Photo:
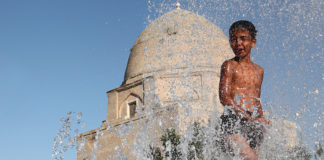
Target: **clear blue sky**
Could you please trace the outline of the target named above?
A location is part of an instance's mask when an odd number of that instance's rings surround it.
[[[106,91],[116,88],[122,83],[130,49],[140,33],[148,23],[148,15],[153,19],[161,11],[170,10],[170,6],[160,9],[160,3],[150,1],[149,6],[146,0],[98,0],[94,1],[86,0],[32,0],[28,1],[18,0],[0,0],[0,120],[1,128],[0,159],[8,159],[12,160],[29,159],[38,160],[51,159],[53,140],[61,124],[58,119],[65,116],[68,111],[82,112],[86,124],[82,131],[94,129],[100,126],[102,120],[106,119],[107,103]],[[286,112],[281,106],[288,106],[288,119],[295,120],[292,116],[298,111],[306,108],[310,114],[316,111],[323,112],[323,82],[324,78],[323,67],[323,12],[323,5],[313,4],[306,11],[297,9],[307,3],[302,1],[271,5],[270,1],[261,6],[261,2],[249,3],[224,3],[227,1],[195,0],[187,0],[193,4],[182,2],[184,7],[200,13],[218,25],[227,33],[227,29],[232,22],[239,19],[246,19],[254,21],[259,31],[258,44],[253,53],[253,59],[266,69],[262,97],[264,102],[273,104],[277,112]],[[316,114],[310,115],[303,114],[307,128],[315,122]],[[72,154],[65,159],[75,159]],[[176,2],[169,0],[167,6]],[[269,110],[271,105],[264,107]],[[222,1],[225,5],[220,7]],[[306,133],[314,131],[309,129]]]
[[[0,159],[16,160],[27,159],[40,160],[51,159],[51,153],[54,137],[61,125],[59,119],[65,116],[68,111],[83,112],[83,118],[86,122],[84,130],[94,129],[100,125],[102,120],[106,119],[107,103],[106,91],[117,87],[121,84],[128,59],[129,51],[137,37],[144,28],[147,14],[147,6],[146,1],[127,1],[113,0],[105,1],[73,0],[69,1],[63,0],[34,0],[30,1],[16,0],[0,0],[0,7],[0,120],[1,128]]]

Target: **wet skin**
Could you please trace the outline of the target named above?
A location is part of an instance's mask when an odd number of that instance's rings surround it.
[[[250,56],[251,49],[256,45],[256,39],[252,38],[247,30],[239,29],[234,31],[230,38],[231,47],[235,55],[233,59],[228,60],[224,62],[221,68],[220,88],[219,90],[221,103],[225,106],[232,106],[236,114],[241,114],[245,118],[252,121],[257,120],[264,123],[267,123],[263,117],[262,107],[260,102],[261,88],[263,77],[264,72],[263,68],[256,64],[251,61]]]
[[[270,123],[263,116],[262,106],[260,102],[261,88],[263,77],[264,72],[263,68],[256,64],[251,61],[250,56],[251,49],[256,45],[256,39],[251,37],[248,30],[243,29],[236,29],[230,36],[230,44],[235,56],[234,58],[226,61],[222,64],[221,71],[221,75],[219,88],[220,102],[225,106],[231,106],[237,115],[240,115],[247,120],[259,123],[268,124]],[[235,134],[231,135],[228,135],[227,140],[233,144],[232,148],[239,148],[240,156],[245,160],[254,160],[258,159],[257,153],[251,148],[246,140],[242,136]]]

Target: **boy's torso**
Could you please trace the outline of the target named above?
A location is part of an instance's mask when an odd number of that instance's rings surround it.
[[[247,111],[254,113],[253,112],[253,106],[259,103],[260,94],[261,90],[262,78],[262,68],[256,64],[255,64],[251,62],[240,62],[232,61],[233,65],[233,70],[231,88],[231,94],[232,98],[237,102],[235,103],[239,103],[241,107]]]

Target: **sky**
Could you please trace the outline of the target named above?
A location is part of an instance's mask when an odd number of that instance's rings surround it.
[[[0,107],[0,123],[2,127],[0,134],[1,139],[0,150],[1,159],[8,159],[12,160],[29,159],[38,160],[51,159],[53,140],[61,125],[60,118],[65,117],[67,112],[72,111],[84,113],[82,119],[86,119],[84,131],[94,129],[101,125],[101,121],[106,119],[107,101],[106,91],[116,88],[121,85],[126,67],[130,49],[140,33],[145,27],[147,12],[147,6],[146,1],[125,1],[115,0],[103,1],[73,0],[69,1],[63,0],[34,0],[30,1],[8,0],[0,0]]]
[[[162,6],[154,1],[138,0],[98,0],[94,1],[84,0],[32,0],[28,1],[16,0],[0,0],[0,124],[2,128],[0,134],[1,139],[0,150],[1,159],[19,160],[24,159],[42,160],[51,158],[54,137],[62,125],[60,121],[69,111],[82,112],[82,120],[86,123],[81,132],[97,128],[101,125],[101,121],[106,119],[107,105],[107,100],[106,92],[121,85],[131,48],[140,33],[151,20],[165,10],[157,8]],[[226,9],[235,7],[234,2],[218,10],[228,13],[219,15],[212,6],[204,10],[213,14],[202,13],[201,8],[198,12],[221,27],[227,34],[227,29],[234,20],[245,18],[255,21],[260,34],[253,58],[259,64],[265,68],[265,76],[263,86],[263,102],[276,104],[275,110],[286,105],[289,111],[289,116],[294,114],[306,108],[324,114],[323,107],[323,83],[324,78],[323,67],[323,44],[318,41],[323,39],[323,29],[317,26],[323,26],[323,16],[307,14],[298,10],[296,16],[289,16],[302,2],[294,4],[283,4],[289,7],[277,7],[278,10],[284,8],[283,15],[278,15],[260,20],[259,16],[266,15],[265,10],[261,15],[241,14],[242,12],[257,13],[249,11]],[[187,6],[193,5],[192,10],[199,8],[198,0],[188,0]],[[74,151],[67,155],[65,159],[76,159]],[[306,123],[313,125],[314,117],[306,117]],[[305,21],[311,24],[303,26],[282,24],[293,24],[297,21],[299,25]],[[306,16],[314,17],[315,21],[308,21]],[[271,3],[266,3],[259,10],[266,8]],[[203,6],[209,6],[208,0]],[[273,26],[267,23],[273,21]],[[305,45],[312,43],[312,47]],[[310,40],[309,36],[316,37]],[[294,119],[293,115],[287,118]],[[305,34],[300,37],[299,33]]]

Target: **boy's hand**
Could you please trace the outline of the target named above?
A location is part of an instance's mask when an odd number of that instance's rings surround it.
[[[258,117],[254,119],[254,121],[268,125],[270,125],[271,127],[270,121],[267,120],[263,117]]]
[[[253,117],[252,119],[251,115],[244,111],[245,112],[241,112],[244,113],[243,116],[243,117],[249,121],[253,121]]]
[[[249,114],[244,110],[240,107],[236,105],[234,105],[235,107],[234,108],[234,112],[235,110],[236,114],[241,115],[241,116],[249,121],[253,121],[253,119],[251,115]]]

